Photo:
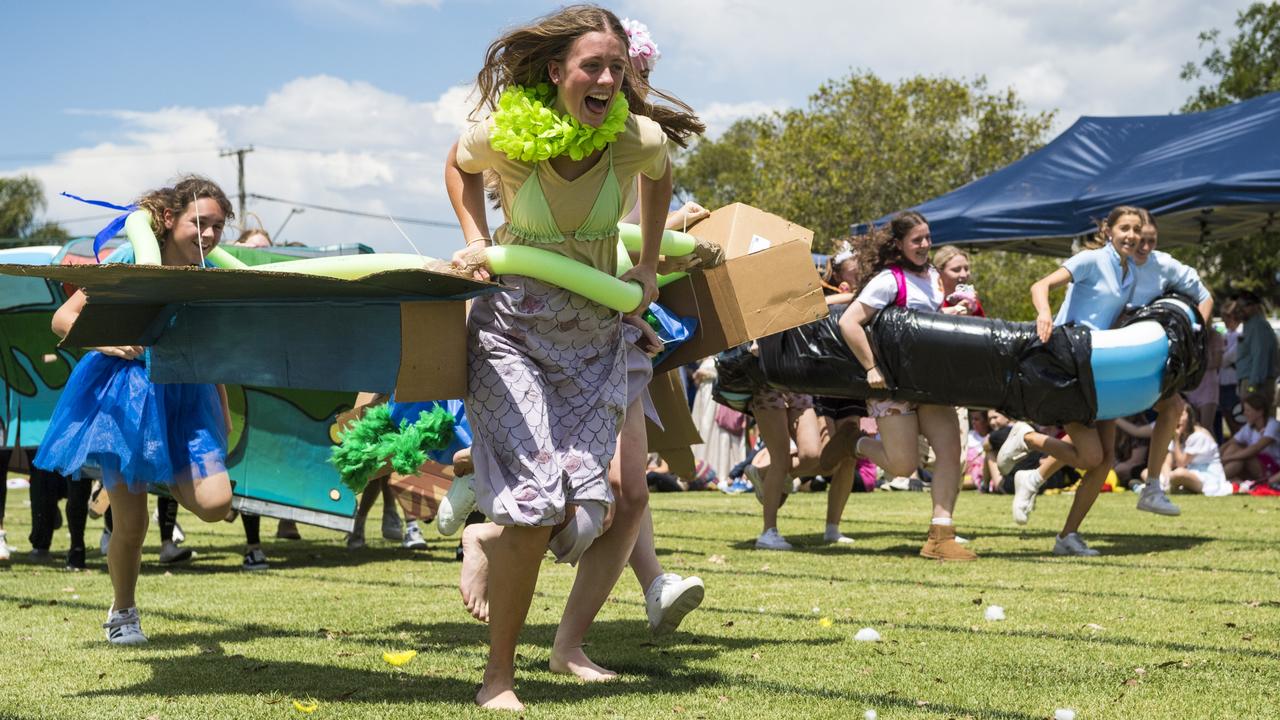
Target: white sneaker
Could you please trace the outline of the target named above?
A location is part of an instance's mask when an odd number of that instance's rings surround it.
[[[407,522],[402,543],[402,547],[415,550],[426,549],[427,545],[416,520],[411,520]]]
[[[191,549],[178,547],[174,541],[164,541],[159,554],[159,559],[161,563],[170,564],[184,562],[190,560],[193,554]]]
[[[1027,422],[1017,421],[1010,428],[1010,432],[997,454],[997,466],[1003,476],[1012,472],[1014,466],[1020,459],[1028,454],[1028,449],[1025,442],[1025,437],[1028,432],[1032,432],[1033,428]]]
[[[99,547],[101,555],[106,556],[108,552],[111,535],[110,531],[104,529],[100,538],[100,543]]]
[[[174,544],[181,544],[187,539],[179,523],[175,523],[172,536]]]
[[[893,478],[884,485],[889,489],[895,491],[910,491],[910,478],[905,476],[900,476]]]
[[[135,606],[121,611],[110,610],[107,621],[102,626],[105,630],[106,637],[112,644],[121,645],[133,645],[146,643],[147,639],[141,628],[139,612]]]
[[[743,477],[752,484],[753,491],[757,500],[763,505],[764,501],[764,481],[759,467],[749,464],[743,470]]]
[[[776,528],[769,528],[758,537],[755,543],[755,549],[790,551],[794,549],[793,546],[782,537]]]
[[[704,598],[705,588],[702,580],[695,576],[684,578],[676,574],[668,573],[656,578],[645,593],[645,602],[651,635],[658,636],[669,634],[676,629],[687,614],[698,607]]]
[[[1099,551],[1089,548],[1082,537],[1076,531],[1063,537],[1057,536],[1053,550],[1054,555],[1065,555],[1091,557],[1100,555]]]
[[[441,535],[448,536],[452,535],[460,529],[469,515],[476,508],[476,502],[473,484],[474,475],[469,474],[457,477],[453,481],[449,490],[439,504],[436,521],[438,531]]]
[[[1026,525],[1034,508],[1040,483],[1038,471],[1033,469],[1015,472],[1013,480],[1014,488],[1014,497],[1012,501],[1012,516],[1015,523],[1019,525]]]
[[[1149,483],[1139,494],[1139,498],[1136,506],[1138,510],[1169,516],[1180,516],[1180,508],[1171,502],[1158,483]]]
[[[851,545],[856,541],[852,538],[845,535],[838,530],[834,532],[824,531],[824,542],[828,544],[836,544]]]
[[[384,511],[381,531],[384,539],[395,541],[401,541],[403,538],[403,527],[401,519],[398,512],[388,512]]]

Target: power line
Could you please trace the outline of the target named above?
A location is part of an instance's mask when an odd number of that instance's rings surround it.
[[[252,199],[284,204],[347,215],[372,218],[383,220],[387,219],[387,213],[374,213],[308,203],[290,200],[253,193],[249,193],[247,197]],[[397,222],[453,229],[458,228],[458,223],[434,220],[396,216]]]

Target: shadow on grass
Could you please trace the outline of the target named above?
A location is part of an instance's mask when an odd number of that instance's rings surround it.
[[[382,667],[375,669],[336,667],[321,662],[277,661],[221,652],[223,642],[244,642],[265,636],[314,636],[307,633],[281,632],[251,624],[224,627],[220,632],[167,636],[134,651],[132,661],[150,668],[148,680],[123,688],[106,688],[77,693],[76,697],[262,697],[265,704],[280,704],[291,698],[308,698],[323,702],[399,704],[421,707],[425,703],[468,703],[477,691],[481,670],[454,666],[454,676]],[[692,694],[719,687],[728,691],[745,681],[743,675],[690,667],[690,662],[713,663],[723,652],[784,645],[824,645],[840,642],[835,639],[782,640],[752,637],[682,638],[678,651],[669,651],[638,642],[647,635],[642,621],[610,621],[597,623],[594,633],[611,641],[591,654],[623,676],[617,682],[588,684],[549,675],[543,660],[517,656],[518,693],[527,704],[546,707],[600,699]],[[1040,716],[1012,711],[939,703],[921,706],[916,698],[892,693],[857,693],[750,678],[746,683],[780,697],[821,698],[853,705],[908,710],[952,717],[970,716],[1006,720],[1037,720]],[[429,653],[448,653],[461,646],[476,646],[484,641],[488,629],[475,623],[444,622],[431,624],[402,623],[379,630],[392,638],[408,632],[412,641],[396,640],[400,647],[410,644]],[[545,647],[550,644],[556,629],[551,623],[527,626],[523,641]],[[388,642],[359,641],[355,635],[333,649],[348,648],[353,641],[366,645],[364,652],[378,653]],[[201,654],[174,659],[171,650],[198,642]],[[619,646],[618,640],[636,640],[634,646]]]

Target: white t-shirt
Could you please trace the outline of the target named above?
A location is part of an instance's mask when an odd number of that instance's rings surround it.
[[[1234,490],[1225,477],[1225,471],[1221,463],[1218,446],[1214,438],[1206,431],[1196,430],[1187,439],[1184,445],[1188,470],[1196,471],[1202,483],[1202,494],[1213,497],[1231,495]],[[1171,441],[1169,449],[1171,453],[1173,445]]]
[[[1258,431],[1247,423],[1239,429],[1233,438],[1236,442],[1245,447],[1250,447],[1265,437],[1271,439],[1271,443],[1264,447],[1259,455],[1265,455],[1280,463],[1280,422],[1274,419],[1268,419],[1263,431]]]
[[[937,312],[944,301],[940,276],[935,268],[929,266],[927,278],[908,271],[903,271],[906,288],[906,306],[910,309],[927,312]],[[876,274],[861,291],[857,297],[857,301],[877,310],[894,304],[898,293],[897,282],[891,270],[885,269]]]

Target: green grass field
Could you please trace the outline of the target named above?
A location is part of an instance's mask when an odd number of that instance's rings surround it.
[[[972,537],[979,562],[944,566],[915,556],[927,528],[928,496],[914,492],[852,496],[843,529],[858,540],[851,548],[820,547],[824,496],[795,495],[782,510],[782,532],[801,546],[796,553],[766,553],[750,548],[760,523],[755,499],[696,493],[653,497],[661,560],[672,571],[704,578],[708,599],[667,642],[650,642],[638,585],[628,572],[600,615],[587,652],[602,664],[625,673],[621,681],[588,687],[546,671],[548,650],[573,570],[546,561],[520,652],[517,688],[531,718],[860,718],[871,708],[882,718],[1049,718],[1057,708],[1074,708],[1080,718],[1272,718],[1280,716],[1280,503],[1265,498],[1181,498],[1183,517],[1164,518],[1136,512],[1133,494],[1103,495],[1086,525],[1086,536],[1105,556],[1093,559],[1057,559],[1048,552],[1070,496],[1042,497],[1026,531],[1010,524],[1008,497],[962,495],[958,512],[960,533]],[[251,574],[240,571],[243,536],[239,523],[202,525],[186,514],[184,526],[198,555],[190,565],[166,568],[155,562],[158,541],[147,547],[138,598],[150,644],[139,648],[111,648],[99,629],[111,597],[104,561],[92,550],[88,573],[61,571],[64,532],[55,537],[56,564],[35,565],[26,560],[26,492],[9,494],[7,528],[18,553],[0,572],[0,718],[390,718],[491,717],[470,705],[484,663],[486,630],[467,615],[459,601],[453,541],[426,530],[431,549],[415,554],[375,539],[365,551],[346,552],[339,534],[303,526],[303,542],[268,541],[271,571]],[[385,663],[381,654],[412,649],[420,654],[401,669]],[[861,627],[874,627],[884,636],[880,643],[855,642]],[[991,604],[1003,606],[1008,620],[989,623],[983,611]],[[99,521],[90,521],[90,545],[96,545]]]

